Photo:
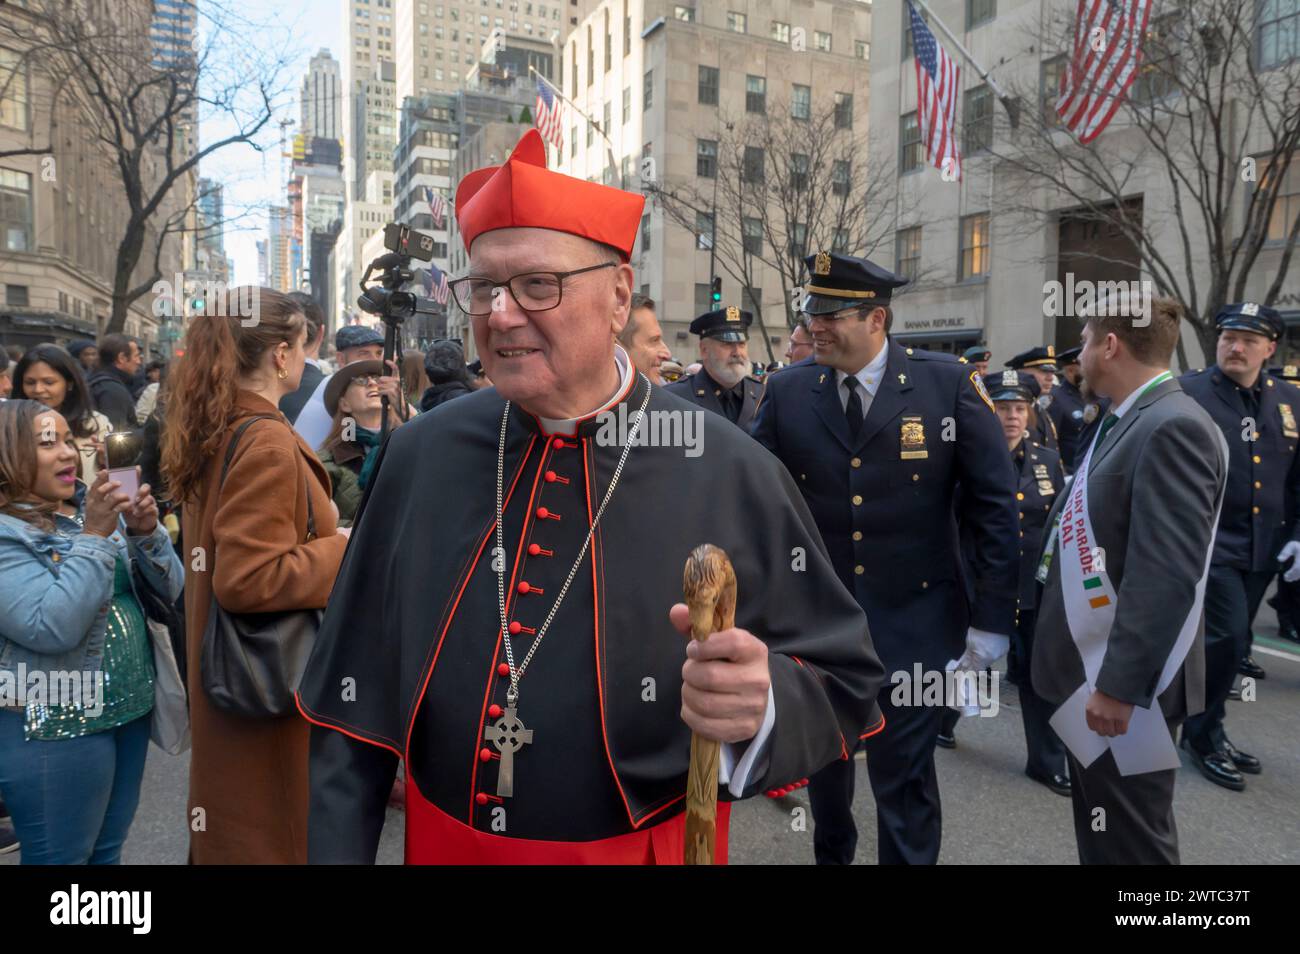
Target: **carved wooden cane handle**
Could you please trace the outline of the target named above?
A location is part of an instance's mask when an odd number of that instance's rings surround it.
[[[736,601],[736,578],[732,564],[723,550],[710,544],[704,544],[694,549],[685,564],[683,579],[684,598],[689,610],[692,638],[703,642],[711,633],[731,628],[734,624]],[[715,856],[717,793],[721,744],[692,733],[690,763],[686,797],[685,864],[690,865],[712,865]]]

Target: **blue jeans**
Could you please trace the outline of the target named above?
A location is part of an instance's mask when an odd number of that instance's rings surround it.
[[[22,713],[0,710],[0,794],[9,809],[21,849],[21,864],[119,864],[122,847],[136,811],[150,736],[152,713],[117,728],[73,739],[50,741],[26,741]]]

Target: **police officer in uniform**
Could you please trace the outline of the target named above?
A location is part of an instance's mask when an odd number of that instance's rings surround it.
[[[950,355],[905,348],[890,338],[892,291],[907,281],[864,259],[821,252],[805,259],[809,275],[802,307],[814,338],[814,361],[796,364],[771,377],[751,433],[786,465],[803,493],[838,574],[866,612],[876,649],[891,676],[904,683],[914,677],[914,666],[939,675],[956,658],[963,669],[980,671],[1005,654],[1015,627],[1018,520],[1014,498],[1015,476],[992,405],[974,369]],[[880,863],[935,863],[940,850],[940,803],[933,754],[944,705],[921,705],[919,687],[886,685],[879,696],[885,724],[863,727],[869,776],[876,805]],[[815,775],[809,788],[815,824],[814,849],[818,863],[850,863],[858,838],[852,814],[855,739],[845,739],[842,758]],[[963,488],[962,516],[976,536],[972,605],[966,597],[953,497],[959,479]]]
[[[1047,345],[1030,349],[1017,355],[1005,363],[1005,367],[1015,370],[1027,370],[1038,381],[1041,393],[1031,413],[1030,438],[1042,446],[1059,451],[1057,425],[1051,411],[1053,403],[1053,390],[1056,378],[1056,358],[1054,346]]]
[[[1300,644],[1300,586],[1300,582],[1287,582],[1284,578],[1284,572],[1278,572],[1276,595],[1267,602],[1277,613],[1279,638]],[[1286,365],[1269,369],[1270,373],[1287,381],[1294,385],[1300,385],[1300,365]],[[1248,661],[1253,665],[1253,660]]]
[[[1284,328],[1277,310],[1252,302],[1229,304],[1215,318],[1219,332],[1215,366],[1183,375],[1180,386],[1208,412],[1224,434],[1229,450],[1228,481],[1215,539],[1205,597],[1206,711],[1186,719],[1181,740],[1205,778],[1235,792],[1245,789],[1244,775],[1261,772],[1260,760],[1234,747],[1224,731],[1225,703],[1240,663],[1248,657],[1251,625],[1266,588],[1282,562],[1290,580],[1300,579],[1300,523],[1295,519],[1300,495],[1300,429],[1296,415],[1300,407],[1300,388],[1263,371]]]
[[[966,349],[961,356],[961,361],[972,365],[982,377],[987,371],[988,364],[991,359],[991,351],[984,345],[976,345]]]
[[[743,429],[749,430],[763,393],[763,382],[751,374],[751,366],[747,350],[748,329],[753,319],[752,313],[731,306],[698,316],[690,325],[690,332],[700,337],[701,369],[668,385],[666,389],[706,409],[722,415]]]
[[[1049,410],[1057,429],[1060,455],[1066,472],[1073,473],[1076,463],[1086,451],[1109,406],[1109,400],[1085,393],[1079,357],[1081,346],[1076,346],[1057,353],[1059,380],[1052,392]]]

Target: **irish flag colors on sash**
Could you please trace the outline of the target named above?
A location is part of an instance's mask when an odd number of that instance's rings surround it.
[[[1051,717],[1050,724],[1077,760],[1086,768],[1109,749],[1122,776],[1177,768],[1179,759],[1158,701],[1182,666],[1199,627],[1213,541],[1211,537],[1192,604],[1182,622],[1176,642],[1161,671],[1150,707],[1134,707],[1126,734],[1112,738],[1102,737],[1087,727],[1086,704],[1095,689],[1116,616],[1118,595],[1106,571],[1104,549],[1095,536],[1089,503],[1088,485],[1091,468],[1100,440],[1095,438],[1071,483],[1053,537],[1059,547],[1060,581],[1067,624],[1083,663],[1085,680]],[[1143,396],[1172,377],[1167,372],[1144,388]],[[1215,505],[1214,525],[1216,529],[1224,492],[1221,487]],[[1123,436],[1117,424],[1108,436],[1106,447]],[[1226,469],[1227,444],[1218,433],[1221,457]],[[1141,413],[1135,404],[1125,414]],[[1128,571],[1141,574],[1145,568],[1131,567]],[[1102,500],[1103,508],[1112,502]]]

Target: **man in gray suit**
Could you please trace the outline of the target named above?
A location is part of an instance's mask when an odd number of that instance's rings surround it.
[[[1178,842],[1172,804],[1178,756],[1172,740],[1181,720],[1204,709],[1205,664],[1202,607],[1209,557],[1227,472],[1226,446],[1214,422],[1168,372],[1178,335],[1181,309],[1170,299],[1155,299],[1144,318],[1125,305],[1123,316],[1089,318],[1081,335],[1083,375],[1113,404],[1071,486],[1054,505],[1039,575],[1046,569],[1032,668],[1033,687],[1056,710],[1051,723],[1067,746],[1079,857],[1083,864],[1178,863]]]

